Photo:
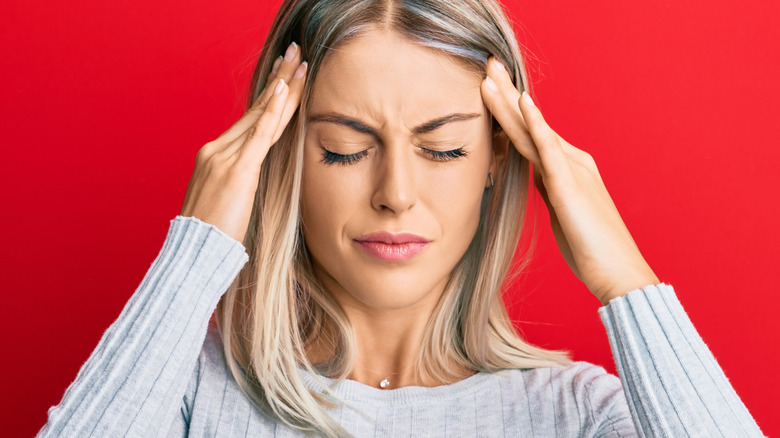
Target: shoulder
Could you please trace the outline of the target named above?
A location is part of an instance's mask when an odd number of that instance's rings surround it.
[[[505,370],[495,374],[496,383],[504,397],[505,409],[509,409],[520,417],[527,416],[529,421],[539,427],[546,426],[557,430],[565,426],[574,430],[596,432],[602,430],[606,427],[632,431],[630,413],[619,377],[607,372],[603,367],[588,362],[578,361],[567,365],[540,368]],[[553,423],[547,424],[541,419],[546,419]]]
[[[508,409],[517,418],[531,424],[535,430],[551,434],[565,435],[576,434],[586,436],[635,436],[635,431],[621,383],[618,377],[609,373],[603,367],[587,362],[577,361],[566,365],[540,368],[507,370],[496,373],[501,392],[506,395],[504,410]],[[506,406],[507,400],[511,400],[511,406]]]
[[[560,397],[575,398],[583,402],[622,395],[622,387],[619,378],[609,373],[602,367],[588,362],[577,361],[563,366],[526,369],[509,370],[502,372],[503,378],[512,381],[513,385],[521,384],[524,392],[530,395],[543,395],[556,398]]]

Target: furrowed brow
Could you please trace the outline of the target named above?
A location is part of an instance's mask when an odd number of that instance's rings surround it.
[[[335,113],[324,113],[322,114],[311,115],[308,119],[308,123],[319,122],[325,122],[338,124],[346,126],[354,130],[359,132],[373,135],[378,138],[378,133],[375,129],[360,121],[346,116]]]
[[[433,119],[415,128],[411,131],[415,134],[424,134],[432,131],[448,123],[469,120],[480,117],[482,114],[472,113],[456,113]]]
[[[308,119],[308,123],[319,122],[325,122],[338,124],[346,126],[356,131],[379,137],[378,132],[376,129],[359,120],[340,114],[329,112],[331,113],[327,113],[311,115]],[[470,120],[481,116],[481,114],[475,113],[454,113],[445,116],[436,118],[422,124],[412,129],[412,132],[417,135],[431,132],[446,124],[453,122]]]

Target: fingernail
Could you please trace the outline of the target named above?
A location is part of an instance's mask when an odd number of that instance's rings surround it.
[[[498,90],[497,84],[488,76],[486,78],[486,84],[488,88],[489,89],[494,92],[497,92]]]
[[[306,70],[308,65],[306,61],[303,61],[298,67],[294,73],[294,77],[299,78],[304,76]]]
[[[500,62],[497,58],[493,58],[493,62],[497,69],[498,68],[500,70],[505,70],[505,68],[502,62]]]
[[[276,87],[274,91],[274,94],[277,95],[281,93],[283,89],[284,85],[284,81],[285,80],[281,79],[280,80]]]
[[[284,60],[289,61],[293,59],[297,51],[297,44],[293,41],[287,49],[284,58]]]
[[[276,74],[278,70],[280,65],[283,58],[282,56],[279,56],[275,61],[272,67],[271,73],[274,74]]]
[[[524,99],[527,104],[531,106],[535,106],[535,105],[532,99],[529,94],[525,91],[523,91],[522,95],[522,99]]]

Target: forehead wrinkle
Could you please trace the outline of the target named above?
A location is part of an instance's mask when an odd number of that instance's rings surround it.
[[[348,127],[358,132],[372,135],[378,138],[381,137],[380,130],[373,127],[367,122],[357,117],[353,117],[335,112],[328,112],[324,113],[311,115],[308,119],[308,123],[317,122],[331,123]],[[479,118],[484,114],[478,113],[451,113],[443,116],[439,116],[427,121],[411,130],[413,135],[423,135],[433,131],[442,126],[452,123],[462,121],[466,121]]]
[[[333,107],[338,113],[363,122],[378,132],[387,130],[388,125],[403,128],[409,133],[415,134],[414,128],[406,121],[410,119],[418,125],[455,112],[468,113],[476,112],[471,108],[472,99],[458,99],[463,105],[446,105],[448,89],[459,95],[459,91],[476,91],[476,96],[480,98],[479,87],[482,78],[461,60],[441,51],[407,39],[405,41],[424,51],[431,62],[427,68],[432,75],[441,75],[442,81],[452,85],[443,89],[437,89],[432,101],[441,100],[440,105],[431,105],[421,96],[386,93],[372,93],[370,89],[359,93],[349,92],[344,93],[344,80],[334,66],[346,61],[350,67],[357,69],[353,74],[363,75],[360,65],[355,63],[365,49],[356,47],[351,44],[362,40],[358,38],[330,49],[335,53],[329,53],[328,62],[323,62],[325,77],[340,84],[336,87],[328,87],[327,95],[339,103],[338,108]],[[484,113],[483,104],[477,112]],[[400,53],[389,53],[390,58]],[[458,110],[451,110],[456,107],[462,107]],[[472,86],[470,77],[474,78]],[[450,111],[444,108],[449,106]]]
[[[377,134],[390,134],[386,130],[395,126],[402,128],[411,135],[421,135],[438,132],[440,128],[459,125],[459,122],[476,119],[484,115],[485,110],[484,103],[477,109],[465,102],[449,105],[442,105],[437,109],[432,110],[404,99],[399,102],[400,106],[395,110],[392,105],[383,105],[388,108],[382,109],[383,104],[376,104],[378,99],[365,98],[366,94],[359,94],[356,99],[344,98],[338,101],[338,106],[328,105],[325,110],[309,111],[309,121],[322,121],[348,126],[342,119],[347,118],[365,125]],[[419,120],[414,122],[415,126],[405,122],[410,116]],[[350,127],[359,132],[366,131]],[[397,123],[393,123],[392,119],[397,119]],[[411,110],[407,110],[408,106],[412,106]]]

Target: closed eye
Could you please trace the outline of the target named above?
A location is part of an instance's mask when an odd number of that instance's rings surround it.
[[[319,162],[329,165],[338,164],[344,166],[354,164],[358,162],[367,155],[368,149],[352,154],[339,154],[323,148],[322,158]],[[440,151],[421,147],[422,152],[434,160],[444,162],[453,160],[464,157],[468,154],[463,147],[444,151]]]
[[[422,148],[421,149],[425,154],[438,161],[450,161],[459,158],[464,157],[468,154],[462,147],[454,149],[445,151],[439,151],[430,149]]]
[[[323,148],[323,152],[321,162],[330,165],[335,164],[339,164],[344,166],[356,163],[361,159],[367,155],[368,150],[364,150],[356,153],[345,155],[335,153],[327,150]]]

